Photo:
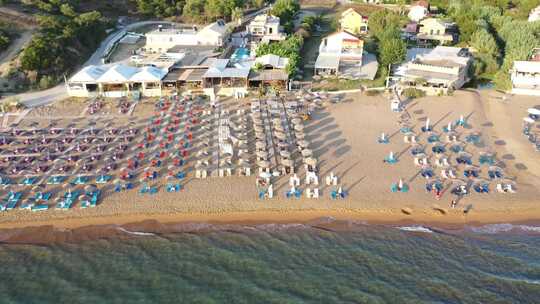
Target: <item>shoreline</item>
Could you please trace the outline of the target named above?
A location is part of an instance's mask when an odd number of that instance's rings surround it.
[[[140,214],[124,216],[112,216],[77,219],[77,218],[18,223],[0,223],[0,244],[9,245],[38,245],[45,246],[54,244],[73,243],[101,240],[126,240],[140,237],[157,236],[178,233],[208,233],[224,231],[246,233],[255,231],[272,232],[312,229],[334,232],[360,232],[367,227],[394,228],[407,227],[412,229],[408,233],[421,233],[428,232],[457,235],[461,233],[476,232],[491,234],[501,232],[507,233],[532,234],[539,232],[540,215],[531,216],[527,211],[510,214],[506,212],[492,212],[470,216],[456,214],[447,216],[424,213],[413,216],[391,212],[330,210],[311,210],[309,211],[270,211],[232,212],[224,214],[190,214],[184,213],[162,214]]]
[[[71,230],[82,228],[100,226],[128,226],[150,221],[165,225],[174,224],[199,223],[222,225],[244,225],[306,223],[323,219],[329,219],[341,221],[348,221],[378,225],[429,225],[454,229],[466,226],[477,226],[491,224],[510,223],[514,224],[523,223],[540,223],[540,210],[514,210],[510,213],[504,210],[491,210],[473,211],[467,215],[457,210],[443,214],[435,209],[416,210],[409,215],[397,211],[389,210],[283,210],[271,211],[267,210],[217,213],[164,213],[113,215],[91,217],[71,218],[17,222],[8,222],[0,223],[0,230],[35,228],[47,226],[62,230]]]

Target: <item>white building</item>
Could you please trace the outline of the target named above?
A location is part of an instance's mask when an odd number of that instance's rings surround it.
[[[528,20],[530,22],[532,22],[540,20],[540,6],[536,7],[537,8],[532,9],[529,15]]]
[[[540,61],[515,61],[513,67],[510,72],[511,72],[512,90],[511,89],[512,94],[525,95],[540,96]]]
[[[334,74],[338,74],[340,65],[347,64],[357,65],[361,66],[362,62],[363,48],[363,40],[345,31],[340,31],[323,38],[319,48],[319,54],[315,63],[315,74],[323,73]]]
[[[177,45],[192,46],[200,45],[215,46],[223,46],[228,38],[229,31],[227,25],[221,20],[206,26],[199,31],[196,27],[190,28],[184,28],[180,29],[174,28],[159,28],[146,34],[146,43],[145,47],[146,51],[151,52],[164,53],[169,49]]]
[[[286,36],[282,29],[280,25],[280,18],[272,15],[262,14],[257,16],[247,25],[247,33],[251,35],[252,41],[257,42],[261,42],[280,41],[286,39]]]
[[[429,3],[426,1],[420,0],[422,1],[418,1],[410,7],[408,14],[409,19],[413,21],[418,22],[424,18],[429,14]]]
[[[161,81],[167,73],[167,70],[149,66],[140,68],[137,68],[120,64],[112,64],[114,65],[91,66],[87,66],[70,78],[66,84],[66,88],[69,96],[78,97],[94,97],[99,96],[115,98],[128,96],[134,93],[149,97],[154,96],[161,96]]]
[[[473,59],[467,49],[453,47],[437,46],[436,48],[417,55],[408,62],[400,66],[395,70],[387,83],[387,86],[396,84],[403,88],[412,87],[423,90],[429,95],[446,94],[450,91],[461,88],[464,84],[470,80],[469,71]]]
[[[268,68],[275,69],[285,69],[289,63],[289,59],[285,57],[281,57],[277,55],[272,54],[268,54],[256,58],[254,62],[260,64],[264,69]]]

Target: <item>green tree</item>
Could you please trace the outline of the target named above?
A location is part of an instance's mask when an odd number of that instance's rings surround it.
[[[402,17],[392,11],[388,10],[380,10],[375,12],[370,16],[369,20],[369,24],[370,32],[373,36],[377,37],[387,30],[393,30],[391,31],[399,30],[404,22]]]
[[[405,59],[407,51],[407,46],[405,42],[400,38],[399,32],[394,29],[390,28],[380,35],[381,37],[379,43],[379,60],[381,65],[386,68],[390,64],[396,64],[401,62]]]
[[[197,20],[201,20],[205,7],[205,1],[203,0],[186,0],[186,2],[183,8],[183,16],[188,18],[192,18]]]
[[[300,9],[300,3],[296,0],[277,0],[274,4],[272,9],[271,14],[276,16],[280,18],[280,22],[283,26],[286,32],[292,32],[294,25],[294,19],[296,15]]]

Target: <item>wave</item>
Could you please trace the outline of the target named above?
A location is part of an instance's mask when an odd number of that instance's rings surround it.
[[[540,233],[540,226],[534,226],[519,224],[501,223],[499,224],[490,224],[476,227],[472,226],[467,227],[467,231],[468,230],[475,233],[488,234],[506,233],[517,232]]]
[[[121,231],[128,234],[140,236],[154,236],[157,234],[146,232],[142,232],[130,231],[122,227],[117,227],[117,230]]]
[[[402,226],[400,227],[395,227],[398,229],[403,231],[412,232],[432,233],[434,233],[434,231],[429,228],[422,226]]]

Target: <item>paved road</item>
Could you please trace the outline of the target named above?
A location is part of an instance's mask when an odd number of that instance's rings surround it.
[[[127,32],[146,25],[165,24],[182,25],[164,21],[142,21],[127,25],[127,26],[112,33],[102,42],[100,46],[88,60],[83,65],[83,67],[90,65],[97,65],[101,64],[101,59],[115,43],[119,39]],[[62,83],[52,88],[46,90],[35,92],[19,94],[14,96],[27,107],[33,107],[40,106],[52,103],[58,100],[68,98],[64,83]],[[250,19],[262,12],[268,11],[269,7],[265,7],[260,10],[244,16],[244,19]]]
[[[32,30],[28,30],[23,32],[10,44],[6,50],[0,52],[0,66],[11,61],[31,39],[33,35],[34,31]]]

